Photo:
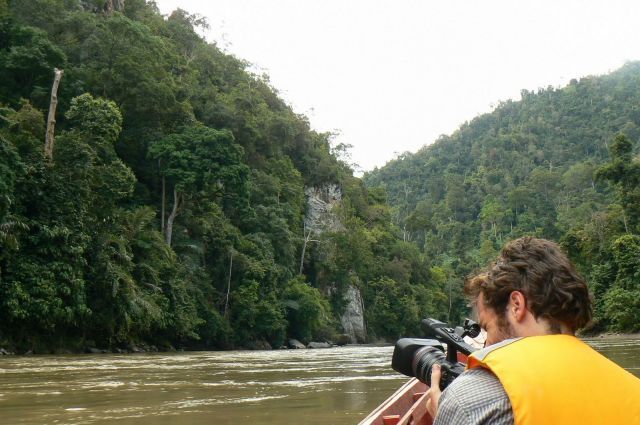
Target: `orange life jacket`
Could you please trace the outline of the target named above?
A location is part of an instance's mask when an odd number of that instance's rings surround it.
[[[515,425],[547,424],[631,424],[640,425],[640,380],[600,354],[574,336],[560,334],[529,337],[505,341],[475,352],[469,356],[467,368],[483,367],[489,369],[498,377],[511,402]]]

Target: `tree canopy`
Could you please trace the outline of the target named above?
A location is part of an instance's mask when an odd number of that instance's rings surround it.
[[[394,208],[394,224],[406,230],[406,238],[418,246],[423,254],[436,264],[450,264],[456,281],[488,263],[506,241],[527,234],[560,241],[590,283],[595,296],[596,316],[593,329],[636,330],[640,328],[640,319],[634,302],[625,303],[636,296],[633,286],[615,286],[620,269],[620,257],[633,258],[632,238],[639,234],[640,179],[638,153],[640,117],[636,111],[639,99],[640,63],[631,62],[609,75],[572,80],[567,87],[540,89],[536,92],[522,91],[521,100],[501,102],[493,112],[476,117],[449,136],[444,136],[414,154],[406,154],[365,175],[364,180],[370,189],[378,187],[387,191],[390,205]],[[633,267],[625,267],[623,274],[631,276]]]
[[[94,348],[123,349],[139,343],[158,347],[217,348],[281,346],[287,338],[331,340],[343,331],[340,324],[352,287],[360,290],[369,340],[419,335],[419,319],[428,316],[456,323],[468,311],[460,290],[464,276],[494,258],[504,241],[527,233],[559,240],[588,279],[596,300],[596,329],[638,330],[640,220],[638,147],[640,64],[634,62],[607,76],[584,78],[565,87],[523,91],[521,101],[508,101],[414,154],[405,154],[358,180],[345,159],[346,144],[335,144],[332,134],[312,131],[307,118],[294,112],[264,75],[253,75],[247,62],[230,55],[197,34],[206,21],[181,9],[162,17],[153,1],[129,0],[111,8],[113,2],[70,0],[0,1],[0,344],[20,352]],[[55,145],[50,159],[44,155],[45,128],[55,67],[65,71],[59,86]],[[335,196],[331,223],[321,230],[311,223],[308,197],[330,189]]]
[[[395,304],[391,297],[402,294],[417,315],[427,315],[427,304],[437,315],[443,288],[432,277],[423,258],[412,246],[398,245],[399,230],[390,222],[391,213],[383,194],[370,194],[341,158],[346,146],[334,145],[331,134],[311,131],[307,118],[294,112],[278,95],[266,76],[251,73],[247,62],[226,53],[197,34],[206,21],[181,9],[162,17],[153,2],[130,0],[114,8],[102,1],[59,0],[1,1],[0,6],[0,118],[0,342],[17,350],[41,352],[96,346],[113,349],[144,343],[160,347],[220,348],[282,345],[286,337],[332,339],[341,331],[339,317],[346,305],[345,295],[350,285],[361,289],[366,303]],[[333,213],[340,226],[314,233],[306,228],[305,188],[339,187],[342,202]],[[55,144],[50,162],[43,155],[44,134],[54,68],[65,70],[57,92],[58,107]],[[369,313],[371,338],[395,338],[405,331],[418,329],[394,308],[397,324],[388,327],[373,308]]]

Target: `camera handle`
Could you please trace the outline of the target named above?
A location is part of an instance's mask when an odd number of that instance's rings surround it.
[[[454,364],[458,363],[457,356],[458,351],[467,356],[476,349],[470,345],[464,342],[463,337],[467,335],[474,337],[478,335],[480,328],[476,323],[468,319],[464,322],[462,335],[458,334],[455,329],[448,326],[447,324],[432,318],[428,318],[421,321],[422,330],[430,337],[434,338],[447,346],[446,360]]]

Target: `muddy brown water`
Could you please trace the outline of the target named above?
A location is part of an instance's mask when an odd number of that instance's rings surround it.
[[[181,424],[356,424],[408,379],[389,368],[393,347],[348,346],[339,348],[306,350],[165,353],[122,355],[66,355],[62,356],[0,357],[0,424],[12,424]],[[596,339],[586,341],[640,378],[640,338]]]

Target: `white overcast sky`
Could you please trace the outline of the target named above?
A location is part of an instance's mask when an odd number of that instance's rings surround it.
[[[462,124],[481,113],[488,112],[501,100],[520,99],[520,90],[567,84],[571,78],[602,74],[616,69],[627,61],[640,59],[640,1],[614,0],[597,1],[585,0],[481,0],[210,0],[156,0],[159,10],[165,15],[178,8],[206,17],[211,28],[205,36],[224,50],[254,64],[254,71],[268,73],[272,84],[295,111],[309,117],[312,127],[319,131],[340,131],[336,141],[353,145],[351,159],[365,171],[384,164],[399,153],[418,150],[423,145],[432,143],[440,134],[450,134]]]

